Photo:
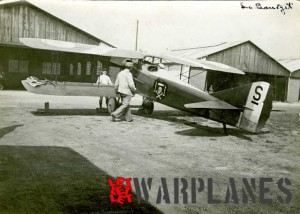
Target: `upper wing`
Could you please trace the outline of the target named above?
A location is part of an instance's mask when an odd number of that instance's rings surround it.
[[[206,68],[209,70],[219,71],[228,73],[239,74],[245,74],[244,72],[240,71],[241,70],[235,68],[221,63],[209,61],[203,60],[199,60],[200,62],[210,68]]]
[[[101,45],[99,46],[95,45],[91,45],[78,43],[54,40],[35,38],[19,38],[20,42],[25,45],[32,48],[47,50],[76,53],[88,54],[106,56],[110,57],[127,58],[142,59],[146,56],[148,56],[160,58],[177,63],[186,65],[194,67],[197,67],[209,70],[219,71],[238,74],[243,74],[245,73],[237,69],[224,64],[219,63],[215,62],[184,58],[165,54],[161,55],[150,54],[146,54],[136,51],[122,49],[109,47]]]
[[[245,73],[233,67],[220,63],[209,61],[199,60],[195,59],[191,59],[175,56],[170,55],[166,54],[159,55],[153,54],[147,54],[147,56],[160,58],[180,64],[188,65],[189,66],[202,68],[208,70],[218,71],[230,73],[239,74],[245,74]]]
[[[106,56],[127,58],[142,59],[144,58],[144,54],[141,53],[136,51],[127,50],[109,47],[101,45],[100,46],[69,42],[64,41],[54,40],[35,38],[19,38],[20,42],[25,45],[32,48],[47,50],[76,53],[87,54]]]

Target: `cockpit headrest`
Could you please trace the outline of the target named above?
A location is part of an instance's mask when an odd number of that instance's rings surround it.
[[[133,61],[130,59],[126,59],[122,61],[122,65],[127,68],[129,68],[133,67]]]

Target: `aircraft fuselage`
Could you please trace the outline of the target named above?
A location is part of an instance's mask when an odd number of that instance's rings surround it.
[[[222,111],[216,111],[212,112],[207,109],[195,109],[187,108],[183,105],[190,103],[200,102],[205,101],[213,101],[218,99],[203,91],[175,77],[167,71],[162,69],[157,69],[157,65],[145,64],[135,73],[134,71],[133,74],[137,90],[139,94],[147,98],[160,103],[176,109],[194,114],[220,122],[224,122],[224,119],[226,118],[221,118]],[[227,124],[235,125],[238,119],[232,119],[230,120],[225,120]]]

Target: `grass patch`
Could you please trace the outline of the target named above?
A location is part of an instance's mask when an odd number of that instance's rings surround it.
[[[122,205],[111,203],[109,199],[109,193],[110,189],[107,180],[109,176],[80,155],[69,148],[64,147],[60,147],[4,146],[0,146],[0,213],[98,213],[161,213],[156,208],[144,202],[138,203],[135,194],[133,198],[133,203],[126,203]]]

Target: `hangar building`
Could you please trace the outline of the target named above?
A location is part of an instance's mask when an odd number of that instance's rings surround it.
[[[102,45],[112,47],[114,46],[80,29],[53,15],[31,2],[22,0],[0,2],[0,71],[5,73],[6,82],[5,88],[22,88],[20,80],[30,76],[44,77],[49,79],[78,81],[89,82],[95,82],[97,77],[102,69],[108,69],[108,64],[107,59],[97,56],[83,54],[65,53],[55,53],[51,51],[31,49],[23,45],[19,42],[19,38],[36,38],[57,40],[96,45]]]
[[[300,59],[286,59],[282,60],[279,60],[279,62],[285,66],[291,72],[288,81],[287,98],[287,102],[291,102],[291,103],[300,101]]]
[[[183,57],[218,62],[234,67],[246,73],[245,75],[241,75],[211,71],[206,71],[193,68],[181,68],[180,79],[184,79],[195,86],[208,91],[211,86],[214,92],[256,81],[268,81],[273,87],[273,92],[274,100],[282,101],[286,101],[286,91],[288,79],[290,74],[289,70],[282,65],[276,60],[266,53],[251,41],[239,41],[237,42],[225,42],[217,45],[197,47],[191,48],[172,50],[172,54]],[[178,65],[173,65],[168,68],[173,71],[174,68],[178,70]]]

